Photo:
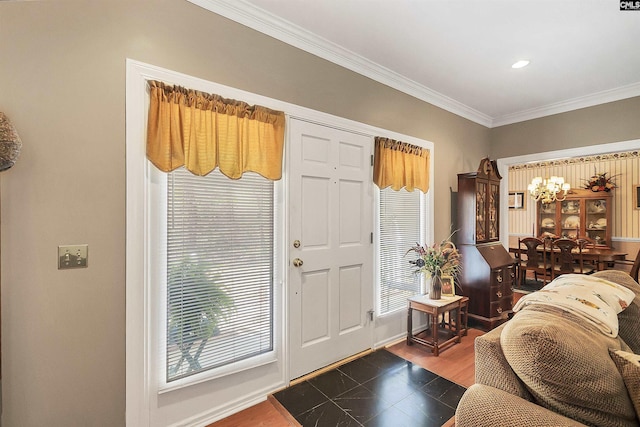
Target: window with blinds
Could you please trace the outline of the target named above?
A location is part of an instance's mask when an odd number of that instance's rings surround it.
[[[167,196],[166,379],[167,383],[205,371],[231,364],[271,351],[273,347],[274,228],[274,183],[256,174],[246,172],[240,180],[231,180],[216,170],[204,177],[195,176],[181,168],[168,175]]]
[[[421,212],[421,191],[408,192],[404,189],[397,191],[387,188],[379,191],[379,257],[380,279],[378,297],[379,315],[406,308],[407,304],[407,298],[419,292],[419,276],[413,275],[413,266],[408,262],[409,258],[404,256],[409,248],[422,241],[420,224]]]

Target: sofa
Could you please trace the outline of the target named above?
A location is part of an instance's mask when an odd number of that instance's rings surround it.
[[[606,333],[582,316],[558,307],[541,304],[522,305],[510,320],[475,340],[475,383],[465,391],[456,409],[455,423],[456,427],[477,426],[625,426],[640,426],[640,285],[625,272],[614,270],[606,270],[587,276],[621,285],[630,296],[629,303],[620,301],[620,306],[613,316],[617,329]]]

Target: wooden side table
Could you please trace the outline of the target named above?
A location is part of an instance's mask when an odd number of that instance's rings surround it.
[[[407,336],[407,345],[411,345],[415,342],[426,346],[432,349],[434,356],[438,356],[440,349],[460,342],[463,335],[467,334],[468,303],[469,298],[465,296],[461,296],[443,297],[438,300],[433,300],[424,295],[418,295],[408,299]],[[413,310],[417,310],[427,314],[429,327],[415,334],[413,332],[412,318]],[[449,322],[439,322],[439,317],[449,312]],[[455,314],[455,320],[451,319]],[[424,332],[430,332],[430,338],[428,333]]]

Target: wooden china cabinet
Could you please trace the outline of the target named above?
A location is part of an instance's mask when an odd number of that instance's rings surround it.
[[[611,248],[612,209],[612,192],[595,192],[585,189],[575,189],[569,191],[564,200],[545,204],[538,202],[537,206],[536,227],[538,236],[551,235],[559,237],[566,237],[574,239],[586,237],[593,241],[599,248]]]
[[[458,174],[458,193],[457,212],[459,229],[456,234],[456,243],[462,256],[462,269],[459,276],[459,283],[463,294],[469,297],[469,319],[474,323],[478,323],[486,329],[492,329],[507,320],[512,310],[512,285],[515,280],[515,262],[499,240],[500,186],[501,177],[498,172],[495,162],[485,158],[481,162],[477,172]]]

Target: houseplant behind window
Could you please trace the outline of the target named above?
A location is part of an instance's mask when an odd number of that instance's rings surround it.
[[[177,371],[184,360],[188,361],[189,367],[188,372],[201,369],[198,359],[208,340],[219,332],[219,322],[231,313],[233,306],[233,300],[215,280],[197,261],[184,259],[168,267],[167,298],[168,316],[167,333],[168,345],[176,345],[183,355],[175,366],[169,368],[173,371]],[[195,353],[191,353],[192,348],[197,341],[199,343]]]

